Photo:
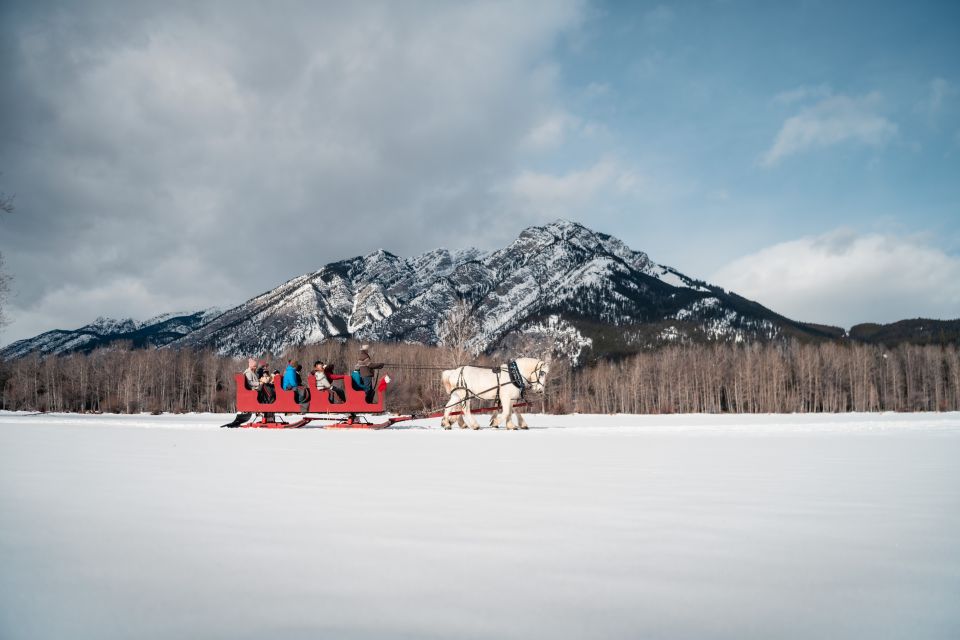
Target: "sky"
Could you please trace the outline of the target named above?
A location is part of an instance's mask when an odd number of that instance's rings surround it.
[[[525,227],[565,218],[617,237],[661,263],[727,288],[795,319],[844,326],[917,317],[960,318],[960,2],[587,2],[552,0],[544,2],[83,2],[0,2],[0,191],[15,195],[16,211],[0,219],[0,252],[13,283],[0,345],[53,328],[76,328],[101,316],[145,319],[162,312],[231,306],[332,261],[385,249],[408,257],[437,247],[494,249],[506,245]]]

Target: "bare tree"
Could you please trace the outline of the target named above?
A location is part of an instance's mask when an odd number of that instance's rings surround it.
[[[557,357],[551,367],[545,409],[552,412],[625,413],[728,412],[743,413],[809,411],[817,412],[933,410],[960,411],[960,352],[956,345],[902,345],[893,350],[874,345],[809,344],[796,343],[757,345],[676,345],[576,367]],[[3,363],[0,369],[0,408],[20,410],[78,411],[234,411],[234,376],[243,366],[242,361],[207,351],[133,349],[129,341],[84,354],[27,356]],[[379,359],[392,364],[388,406],[399,411],[415,411],[443,405],[446,400],[436,367],[448,364],[451,350],[418,344],[384,343],[374,346]],[[346,371],[360,343],[329,341],[290,350],[286,355],[304,361],[319,359],[336,364],[336,371]],[[494,356],[477,356],[478,364],[496,364]]]
[[[478,352],[476,348],[472,343],[478,333],[479,327],[470,304],[464,299],[460,299],[454,306],[447,317],[440,326],[438,332],[439,344],[450,351],[453,365],[464,364],[468,357],[475,357]]]

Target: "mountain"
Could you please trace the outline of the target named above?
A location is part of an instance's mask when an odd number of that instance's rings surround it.
[[[480,351],[539,338],[558,342],[573,360],[589,345],[596,355],[627,352],[658,344],[687,340],[768,340],[787,335],[815,339],[828,338],[833,330],[792,321],[748,300],[654,262],[645,253],[633,250],[615,238],[563,220],[526,229],[509,246],[489,254],[474,250],[452,253],[442,248],[408,259],[384,251],[333,263],[313,273],[301,276],[226,312],[173,344],[177,346],[210,347],[227,354],[280,353],[286,346],[348,336],[370,341],[407,341],[434,344],[440,340],[442,325],[461,299],[467,302],[480,327],[470,345]]]
[[[400,312],[406,305],[423,301],[423,295],[437,281],[454,276],[486,256],[477,250],[454,252],[438,249],[407,260],[382,250],[364,257],[358,257],[329,264],[318,271],[295,278],[222,314],[209,323],[176,342],[176,346],[195,347],[214,346],[219,352],[232,354],[280,352],[289,345],[318,342],[328,338],[353,336],[364,339],[394,339],[370,330],[391,317],[394,323],[401,318]],[[431,342],[431,334],[409,331],[403,334],[406,339]]]
[[[490,254],[474,249],[452,252],[442,248],[407,259],[382,250],[327,265],[317,271],[302,275],[225,312],[172,315],[160,323],[124,321],[108,328],[106,320],[74,332],[56,331],[10,345],[0,355],[13,358],[31,351],[54,353],[91,349],[114,340],[132,340],[135,346],[209,348],[231,355],[282,353],[287,347],[345,337],[374,341],[405,341],[435,344],[442,340],[444,323],[465,306],[478,325],[468,346],[478,350],[538,351],[548,344],[576,362],[588,351],[595,357],[624,354],[664,344],[709,341],[754,342],[790,337],[805,340],[847,339],[844,329],[793,321],[737,294],[687,276],[671,267],[655,263],[643,252],[632,250],[616,238],[564,220],[526,229],[511,244]],[[166,328],[177,319],[176,330]]]
[[[34,353],[41,355],[87,352],[119,342],[129,342],[136,348],[164,346],[190,333],[219,315],[219,310],[211,309],[207,311],[168,313],[140,322],[131,319],[115,320],[101,317],[92,323],[76,330],[52,330],[31,338],[14,342],[0,350],[0,357],[8,360]]]
[[[935,320],[918,318],[898,321],[890,324],[879,324],[867,323],[857,325],[851,328],[849,334],[850,338],[857,341],[894,346],[904,343],[923,345],[928,344],[935,344],[960,343],[960,319],[952,320]]]

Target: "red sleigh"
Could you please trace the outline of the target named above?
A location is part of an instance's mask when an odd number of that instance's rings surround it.
[[[260,419],[239,426],[254,428],[298,428],[313,422],[331,421],[331,424],[317,425],[329,428],[385,428],[399,420],[391,419],[381,423],[372,423],[359,414],[382,414],[385,410],[385,393],[391,378],[385,375],[378,381],[374,403],[367,402],[364,390],[354,388],[350,376],[343,376],[345,400],[331,402],[330,395],[327,390],[316,390],[312,373],[306,376],[306,385],[310,390],[310,398],[305,410],[295,400],[293,390],[284,390],[278,383],[275,388],[277,398],[271,403],[261,403],[258,399],[258,392],[247,387],[244,373],[235,374],[236,392],[236,406],[239,413],[260,414]],[[277,414],[298,414],[298,420],[287,422]],[[304,414],[321,414],[312,417]]]

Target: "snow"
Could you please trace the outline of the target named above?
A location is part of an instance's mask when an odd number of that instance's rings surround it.
[[[664,267],[661,272],[656,275],[660,280],[672,286],[679,288],[687,288],[687,284],[674,272]]]
[[[705,311],[715,309],[723,304],[717,297],[709,297],[697,300],[675,313],[673,317],[679,320],[685,320],[697,316]]]
[[[0,638],[381,638],[960,638],[960,413],[928,414],[591,416],[529,416],[530,432],[439,430],[435,419],[381,432],[304,430],[219,430],[231,416],[28,415],[5,412],[0,421]]]
[[[663,329],[658,336],[660,340],[667,341],[676,341],[680,340],[686,336],[675,326],[671,325]]]
[[[691,279],[672,268],[665,265],[655,265],[652,274],[663,282],[677,288],[688,288],[697,291],[708,292],[710,289],[691,280]]]
[[[522,328],[519,333],[529,339],[542,338],[543,344],[538,344],[534,341],[532,347],[544,352],[540,347],[545,347],[567,359],[573,365],[577,364],[584,349],[591,347],[593,343],[592,339],[584,337],[576,327],[558,315],[552,313],[544,321],[536,323],[529,323]]]

